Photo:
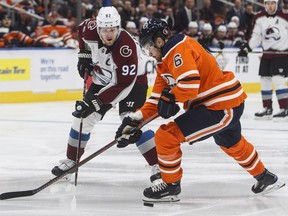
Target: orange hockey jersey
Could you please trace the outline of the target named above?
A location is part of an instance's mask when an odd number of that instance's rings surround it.
[[[214,56],[208,52],[195,40],[182,34],[177,34],[166,43],[162,50],[162,62],[157,64],[157,74],[151,96],[141,109],[144,120],[157,113],[157,106],[161,93],[164,88],[171,88],[170,92],[175,95],[176,101],[180,102],[184,104],[184,109],[187,110],[193,107],[204,105],[211,110],[221,110],[235,107],[243,103],[246,97],[247,97],[241,86],[240,82],[236,78],[233,72],[226,71],[222,71],[219,67]]]
[[[70,30],[67,26],[63,25],[46,25],[44,26],[39,26],[35,31],[35,37],[37,41],[40,41],[44,39],[49,37],[56,38],[62,37],[64,43],[73,38],[72,37]]]

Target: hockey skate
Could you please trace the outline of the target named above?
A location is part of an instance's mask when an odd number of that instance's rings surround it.
[[[258,120],[271,120],[272,118],[273,109],[272,108],[268,108],[266,107],[264,108],[258,112],[255,113],[255,119]]]
[[[151,183],[156,184],[157,184],[157,180],[161,179],[161,176],[159,166],[160,165],[156,164],[152,166],[150,179]]]
[[[277,114],[273,115],[273,121],[278,122],[284,122],[288,121],[288,109],[280,109],[280,110]]]
[[[144,198],[143,196],[143,201],[148,202],[175,202],[180,200],[177,195],[180,194],[181,190],[181,188],[180,181],[175,183],[166,183],[161,179],[157,181],[157,184],[155,184],[150,187],[146,188],[143,192]]]
[[[281,188],[285,186],[285,183],[280,182],[278,181],[278,177],[274,174],[270,172],[267,170],[265,170],[265,174],[261,178],[257,180],[257,183],[253,185],[251,189],[255,194],[259,194],[264,195],[268,193],[272,192]]]
[[[54,167],[51,171],[53,175],[58,176],[62,175],[65,172],[72,167],[75,166],[76,162],[72,160],[67,158],[67,159],[60,160],[60,165]],[[71,177],[71,173],[67,175],[63,178],[68,181],[69,181]]]

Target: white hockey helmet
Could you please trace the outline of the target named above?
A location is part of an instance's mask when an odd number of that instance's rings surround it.
[[[188,28],[194,28],[198,29],[198,23],[195,21],[190,21],[188,25]]]
[[[275,14],[278,8],[278,0],[264,0],[264,6],[267,13],[271,15]],[[271,13],[268,12],[266,6],[265,6],[267,2],[275,2],[276,4],[276,6],[275,11],[274,11]]]
[[[109,7],[103,7],[100,9],[96,19],[97,24],[97,28],[98,28],[117,27],[121,25],[121,18],[116,8],[112,6],[107,6]]]
[[[264,4],[267,2],[276,2],[276,4],[278,4],[278,0],[264,0]]]
[[[205,23],[203,26],[203,31],[211,31],[212,33],[212,25],[209,23]]]
[[[227,31],[227,27],[224,25],[220,25],[219,27],[218,25],[217,31],[220,32],[226,33]]]

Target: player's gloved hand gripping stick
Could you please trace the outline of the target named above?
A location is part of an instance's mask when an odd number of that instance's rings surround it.
[[[36,194],[54,183],[60,179],[61,179],[67,175],[67,174],[75,172],[76,170],[77,169],[100,154],[104,152],[108,149],[115,145],[118,141],[115,139],[100,149],[84,159],[74,166],[72,167],[62,174],[54,178],[37,188],[31,190],[21,191],[8,192],[0,194],[0,200],[22,197],[31,196]],[[141,128],[159,116],[155,115],[143,122],[136,128],[137,130]]]

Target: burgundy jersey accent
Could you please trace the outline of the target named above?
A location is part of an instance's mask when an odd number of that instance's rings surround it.
[[[138,73],[139,59],[141,54],[139,46],[129,33],[124,30],[120,30],[118,38],[112,47],[104,46],[97,32],[97,25],[95,19],[89,19],[80,24],[78,28],[79,44],[80,49],[84,49],[88,45],[92,50],[92,59],[97,61],[97,67],[102,68],[94,71],[99,79],[97,84],[103,85],[103,88],[97,93],[96,93],[101,100],[105,104],[118,102],[124,99],[129,93],[135,83],[147,85],[147,74]],[[93,51],[96,45],[99,50]],[[93,55],[97,56],[93,59]],[[141,68],[141,72],[145,69]]]

